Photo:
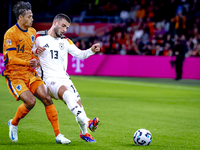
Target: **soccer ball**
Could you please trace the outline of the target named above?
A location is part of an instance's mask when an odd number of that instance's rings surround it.
[[[137,145],[141,145],[145,146],[150,144],[152,140],[152,136],[150,132],[151,131],[149,131],[145,129],[141,129],[137,130],[134,134],[133,139],[135,144]]]

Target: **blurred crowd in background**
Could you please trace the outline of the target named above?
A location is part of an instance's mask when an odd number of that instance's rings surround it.
[[[184,52],[186,57],[193,56],[200,56],[200,9],[200,1],[194,0],[134,0],[122,0],[117,2],[110,0],[106,2],[102,2],[93,0],[89,3],[83,3],[84,9],[80,13],[81,18],[83,22],[102,22],[106,21],[106,17],[104,20],[97,19],[94,17],[82,17],[85,16],[98,16],[102,15],[113,16],[119,16],[120,20],[120,23],[125,23],[121,26],[118,26],[108,33],[106,33],[102,36],[98,37],[92,37],[88,40],[89,39],[82,39],[77,42],[77,44],[80,48],[84,48],[91,45],[92,43],[99,42],[101,43],[101,53],[108,54],[119,54],[124,55],[128,54],[133,55],[145,55],[168,56],[172,56],[174,53],[174,47],[178,44],[184,45]]]
[[[177,44],[181,44],[184,49],[184,53],[186,57],[195,57],[200,56],[200,0],[108,0],[104,1],[100,0],[86,0],[88,1],[75,0],[70,2],[73,6],[66,7],[68,3],[64,0],[51,1],[49,0],[29,0],[33,7],[34,21],[43,22],[47,21],[51,22],[54,16],[58,13],[66,13],[72,20],[72,22],[83,23],[116,23],[116,27],[100,36],[78,38],[73,40],[76,45],[81,49],[86,49],[94,43],[99,42],[101,43],[101,50],[100,54],[109,54],[132,55],[145,55],[168,56],[174,55],[174,48]],[[2,42],[4,33],[8,29],[6,17],[1,19],[1,28],[0,32],[1,40]],[[7,11],[7,4],[1,4],[0,9]],[[13,23],[17,21],[15,19]]]

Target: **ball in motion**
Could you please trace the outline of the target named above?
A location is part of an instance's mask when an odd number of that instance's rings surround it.
[[[150,144],[152,140],[152,134],[150,133],[151,132],[145,129],[141,129],[137,130],[134,134],[133,139],[135,144],[138,145],[146,146]]]

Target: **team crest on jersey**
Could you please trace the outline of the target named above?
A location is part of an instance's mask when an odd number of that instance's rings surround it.
[[[34,43],[35,37],[34,35],[31,35],[31,39],[32,43]]]
[[[6,40],[7,46],[10,45],[11,45],[11,39],[8,39]]]
[[[17,85],[16,88],[19,92],[22,88],[21,85]]]
[[[64,43],[59,43],[59,47],[62,51],[64,48]]]

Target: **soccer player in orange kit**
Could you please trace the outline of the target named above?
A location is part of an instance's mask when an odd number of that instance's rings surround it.
[[[40,66],[40,62],[31,52],[32,47],[35,41],[36,32],[34,28],[32,28],[33,16],[31,9],[31,4],[28,2],[19,1],[14,7],[13,10],[15,15],[17,19],[17,23],[9,29],[7,31],[4,36],[3,50],[5,67],[3,74],[5,76],[6,82],[10,92],[15,98],[17,101],[22,99],[23,103],[19,107],[13,119],[8,121],[9,131],[9,136],[12,142],[18,142],[17,128],[19,121],[26,116],[29,112],[35,105],[36,101],[35,96],[44,104],[47,117],[51,123],[55,134],[56,143],[68,144],[72,142],[66,138],[60,133],[58,119],[57,111],[52,101],[45,88],[44,83],[37,73],[35,69]],[[37,48],[40,49],[40,47]]]

